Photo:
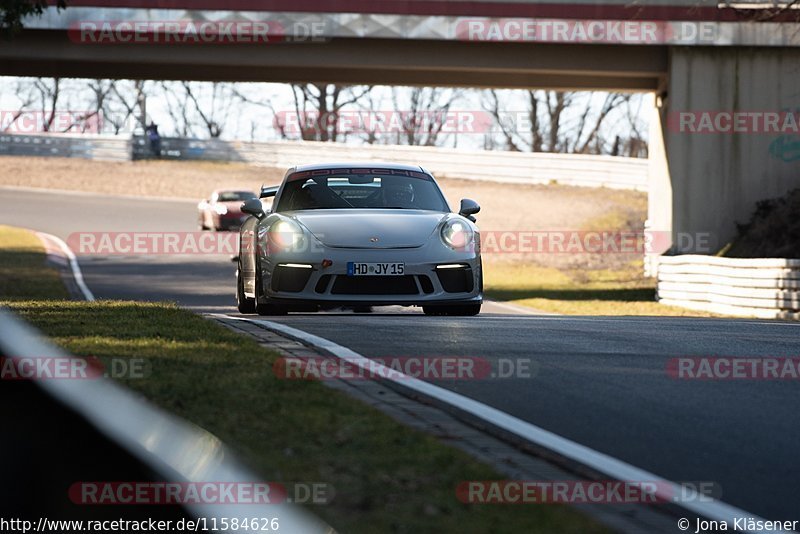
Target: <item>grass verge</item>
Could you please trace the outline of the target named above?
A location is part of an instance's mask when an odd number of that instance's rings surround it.
[[[33,233],[27,230],[0,225],[0,300],[38,299],[43,298],[67,298],[68,294],[63,284],[58,271],[46,265],[46,254],[38,237]]]
[[[655,299],[655,280],[643,278],[641,260],[614,270],[562,270],[530,264],[496,262],[484,264],[485,293],[488,298],[529,307],[544,311],[568,315],[592,315],[699,316],[708,317],[714,314],[658,304]]]
[[[59,300],[65,293],[39,290],[41,276],[54,283],[59,275],[44,268],[42,250],[35,247],[35,236],[7,228],[0,228],[0,263],[16,276],[14,286],[3,285],[0,300],[52,338],[54,342],[77,355],[96,356],[101,359],[134,357],[148,359],[152,372],[147,378],[125,381],[126,385],[156,404],[216,434],[267,480],[282,482],[326,482],[336,488],[333,503],[311,509],[341,532],[555,532],[576,533],[599,532],[606,530],[571,508],[555,505],[502,506],[461,504],[456,498],[455,487],[463,480],[503,479],[499,473],[462,452],[400,424],[375,409],[316,382],[281,381],[271,372],[277,354],[248,339],[172,304],[114,301],[82,302]]]

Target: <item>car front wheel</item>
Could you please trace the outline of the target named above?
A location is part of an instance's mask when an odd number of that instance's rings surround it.
[[[240,313],[247,314],[251,314],[256,313],[256,302],[254,298],[247,298],[244,293],[243,281],[239,270],[237,270],[237,293],[236,291],[237,308]]]

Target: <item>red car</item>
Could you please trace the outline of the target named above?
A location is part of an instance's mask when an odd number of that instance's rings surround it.
[[[201,230],[230,231],[238,230],[242,222],[250,216],[241,212],[241,206],[244,201],[251,199],[258,198],[256,194],[250,191],[226,190],[215,190],[210,197],[201,201],[198,205],[198,223]]]

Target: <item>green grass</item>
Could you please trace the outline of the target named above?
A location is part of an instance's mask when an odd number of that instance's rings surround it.
[[[569,272],[531,264],[516,264],[497,262],[484,265],[485,293],[487,297],[495,300],[509,302],[543,311],[568,315],[648,315],[671,316],[713,316],[713,314],[658,304],[655,300],[655,280],[643,278],[641,262],[634,262],[620,270],[585,270]]]
[[[146,358],[152,373],[144,379],[129,379],[125,384],[156,404],[215,434],[267,480],[282,482],[326,482],[336,489],[332,504],[313,507],[313,511],[341,532],[602,532],[606,530],[571,508],[557,505],[469,505],[458,502],[454,488],[463,480],[504,479],[492,468],[426,434],[406,428],[375,409],[316,382],[278,380],[271,370],[277,354],[258,345],[255,341],[171,304],[115,301],[81,302],[52,299],[53,291],[41,292],[27,274],[43,275],[42,254],[28,238],[6,227],[0,230],[0,244],[9,244],[0,251],[0,260],[17,268],[17,285],[0,299],[68,350],[78,355],[107,358]],[[32,290],[28,300],[19,300],[26,287]],[[47,280],[58,279],[52,272]]]
[[[0,299],[9,300],[55,298],[67,298],[67,292],[57,271],[45,264],[46,255],[38,237],[30,231],[0,225]]]

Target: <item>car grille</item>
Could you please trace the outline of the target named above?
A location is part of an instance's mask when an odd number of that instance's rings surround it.
[[[331,290],[331,294],[338,295],[415,295],[420,294],[417,285],[414,275],[405,275],[403,276],[368,276],[364,277],[336,276]]]

